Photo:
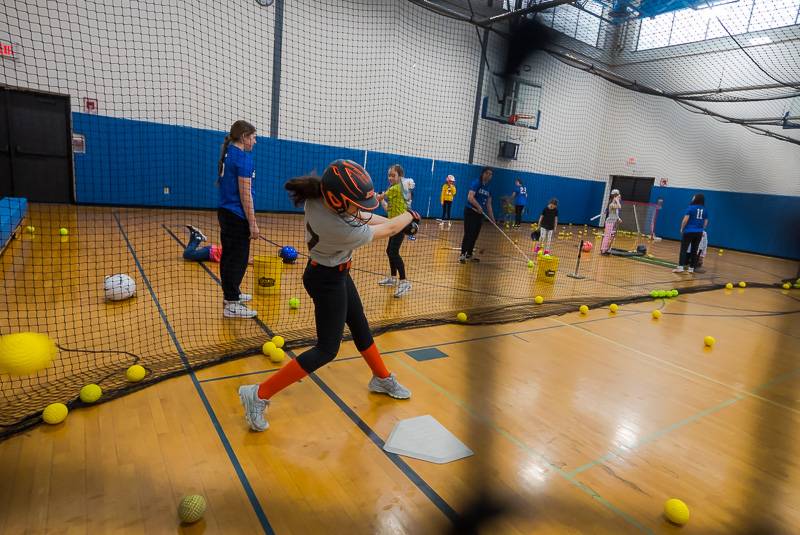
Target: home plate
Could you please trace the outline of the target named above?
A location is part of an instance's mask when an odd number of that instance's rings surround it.
[[[431,415],[425,415],[400,421],[394,428],[384,446],[384,451],[440,464],[447,463],[473,455],[474,453]]]

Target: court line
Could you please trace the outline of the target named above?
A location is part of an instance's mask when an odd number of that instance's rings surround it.
[[[459,517],[458,513],[409,465],[398,455],[384,450],[385,441],[357,414],[315,373],[308,374],[308,376],[339,408],[380,450],[448,519],[452,523],[456,523]],[[271,329],[257,317],[253,318],[262,330],[271,337],[275,335]],[[202,262],[198,262],[203,268],[220,287],[222,281]],[[185,246],[169,228],[162,224],[162,226],[167,232],[181,247]],[[287,350],[286,354],[293,360],[296,356],[292,350]]]
[[[437,383],[421,372],[401,359],[396,359],[397,362],[444,395],[474,419],[483,423],[524,452],[542,462],[572,485],[600,503],[606,508],[623,519],[630,524],[645,533],[653,533],[653,531],[642,524],[632,516],[618,508],[598,493],[581,482],[557,465],[553,463],[543,454],[530,447],[514,435],[488,418],[483,417],[471,407],[468,403]]]
[[[748,390],[738,388],[701,373],[664,359],[660,358],[597,333],[581,327],[579,324],[569,324],[557,318],[552,318],[554,320],[576,328],[591,335],[626,349],[631,351],[647,359],[661,364],[667,367],[675,369],[733,391],[738,394],[755,398],[775,406],[800,414],[800,410],[766,398]]]
[[[204,391],[197,378],[162,306],[159,301],[140,261],[125,231],[117,213],[113,213],[120,232],[125,240],[127,247],[135,262],[137,268],[156,306],[167,331],[196,390],[226,452],[264,532],[268,535],[274,535],[275,533],[234,451]]]
[[[523,330],[477,337],[447,341],[435,344],[402,348],[389,351],[382,351],[381,355],[391,355],[416,350],[471,342],[535,332],[553,329],[559,329],[565,327],[562,325],[550,325],[550,326],[531,328]],[[199,382],[210,382],[245,376],[270,373],[278,370],[274,368],[269,368],[245,373],[222,376],[202,380]],[[651,311],[631,311],[628,313],[617,313],[615,317],[627,317],[644,314],[649,314]],[[359,355],[355,356],[343,357],[334,359],[330,364],[361,358],[363,358]],[[581,324],[614,319],[614,315],[609,317],[597,318],[580,322]],[[534,319],[544,319],[544,317]]]
[[[678,429],[711,415],[740,401],[747,398],[744,394],[739,394],[720,403],[710,408],[703,410],[648,435],[628,448],[614,448],[604,455],[571,471],[570,474],[577,475],[595,466],[603,464],[615,457],[624,458],[625,454],[629,454],[646,445],[657,440]],[[753,391],[759,391],[776,385],[794,377],[800,375],[800,367],[778,375],[770,380],[754,388]]]

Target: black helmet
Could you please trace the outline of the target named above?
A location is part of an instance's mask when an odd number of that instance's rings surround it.
[[[321,188],[324,199],[333,209],[340,213],[346,211],[348,203],[352,204],[363,210],[372,211],[378,207],[378,201],[375,195],[373,183],[370,176],[362,166],[350,160],[336,160],[329,165],[323,174],[321,180]]]

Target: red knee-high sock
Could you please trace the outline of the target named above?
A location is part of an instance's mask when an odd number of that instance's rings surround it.
[[[277,372],[268,379],[259,385],[258,394],[259,398],[264,399],[270,399],[274,394],[305,377],[307,373],[299,364],[296,359],[292,359]]]
[[[380,378],[385,378],[390,376],[390,373],[386,367],[375,343],[374,342],[371,346],[360,352],[363,357],[371,369],[374,375]]]

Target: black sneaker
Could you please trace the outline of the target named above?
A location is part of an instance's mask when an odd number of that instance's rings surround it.
[[[192,238],[196,236],[200,238],[201,241],[207,241],[207,238],[198,228],[191,225],[186,225],[187,230],[188,229],[190,233],[190,237]]]

